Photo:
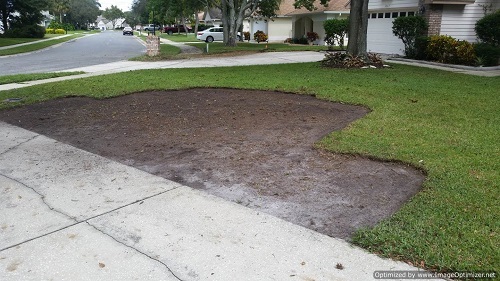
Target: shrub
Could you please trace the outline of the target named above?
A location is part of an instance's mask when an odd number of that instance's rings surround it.
[[[315,41],[315,40],[319,39],[319,35],[315,32],[307,32],[306,36],[308,41],[311,42]]]
[[[347,34],[349,21],[348,19],[331,19],[324,21],[323,26],[325,30],[326,35],[325,40],[330,50],[337,43],[341,49],[344,49],[344,39]]]
[[[477,57],[478,59],[478,64],[484,66],[494,66],[499,65],[500,55],[500,46],[495,46],[491,44],[485,43],[479,43],[474,45],[474,49]]]
[[[308,44],[308,42],[306,38],[302,37],[300,38],[293,38],[292,41],[294,44]]]
[[[413,58],[420,60],[427,60],[428,58],[427,51],[427,47],[430,41],[430,37],[426,36],[419,36],[421,37],[417,37],[415,41],[415,57]]]
[[[457,40],[450,36],[438,35],[440,36],[432,36],[427,46],[427,52],[429,59],[439,61],[437,62],[456,64],[473,65],[476,60],[476,58],[473,46],[469,42]]]
[[[11,38],[43,38],[45,35],[45,28],[41,26],[34,24],[36,25],[29,25],[10,29],[5,32],[4,37]]]
[[[56,29],[55,32],[55,34],[64,34],[67,32],[63,29]]]
[[[47,28],[45,32],[47,34],[55,34],[55,30],[50,28]]]
[[[254,40],[258,42],[258,43],[262,42],[266,42],[268,39],[267,33],[266,35],[263,31],[258,30],[258,31],[254,33]]]
[[[500,46],[500,10],[498,10],[494,13],[485,16],[476,23],[475,27],[475,31],[479,39],[484,42],[496,46]]]
[[[244,37],[244,41],[245,40],[249,41],[250,39],[250,32],[243,32]]]
[[[416,58],[416,39],[424,34],[428,27],[426,20],[421,16],[410,16],[406,17],[399,17],[394,20],[392,30],[394,35],[401,39],[403,41],[405,48],[405,55],[409,58]]]
[[[57,29],[64,29],[64,24],[57,22],[59,21],[54,20],[52,21],[51,21],[48,27],[48,28],[56,30]]]

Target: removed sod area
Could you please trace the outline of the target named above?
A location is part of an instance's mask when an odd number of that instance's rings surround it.
[[[324,137],[316,145],[334,152],[358,154],[377,159],[401,161],[425,170],[428,176],[421,192],[394,215],[371,229],[360,230],[353,238],[354,243],[380,255],[409,262],[415,265],[438,271],[497,271],[500,264],[500,203],[500,147],[498,143],[500,136],[499,94],[500,78],[476,77],[430,69],[399,65],[386,69],[367,69],[349,70],[320,68],[318,63],[236,67],[203,69],[171,69],[135,71],[41,85],[10,91],[0,92],[0,101],[10,98],[23,98],[19,104],[0,102],[1,108],[68,96],[85,96],[97,98],[106,98],[140,91],[197,87],[220,87],[294,92],[300,94],[315,94],[317,98],[346,103],[364,105],[373,111],[343,130]]]

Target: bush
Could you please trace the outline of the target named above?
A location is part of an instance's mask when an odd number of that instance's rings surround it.
[[[266,35],[263,31],[258,30],[258,31],[254,33],[254,40],[258,42],[258,43],[262,42],[266,42],[268,39],[267,33]]]
[[[55,34],[55,30],[50,28],[47,28],[45,32],[47,34]]]
[[[450,36],[438,35],[440,36],[432,36],[427,46],[427,52],[429,59],[444,63],[457,64],[470,65],[474,65],[476,60],[474,49],[472,44],[466,41],[461,41],[454,38]]]
[[[406,57],[411,58],[416,58],[416,39],[424,34],[427,30],[428,26],[426,20],[421,16],[410,16],[406,17],[399,17],[394,19],[392,28],[393,34],[402,40],[404,44],[405,48],[405,53]]]
[[[315,40],[319,39],[319,35],[315,32],[307,32],[306,36],[308,41],[311,42],[315,41]]]
[[[422,60],[427,60],[428,58],[427,51],[427,47],[430,41],[430,37],[426,36],[419,36],[421,37],[417,37],[415,41],[415,59]]]
[[[341,49],[344,49],[344,39],[347,34],[349,21],[348,19],[331,19],[324,21],[323,26],[325,30],[326,35],[325,40],[330,50],[337,43]]]
[[[485,16],[476,23],[475,27],[475,31],[479,39],[484,42],[496,46],[500,46],[500,10],[498,10],[494,13]]]
[[[495,46],[491,44],[485,43],[479,43],[474,45],[474,49],[477,57],[478,59],[478,64],[484,66],[494,66],[499,65],[500,55],[500,46]]]
[[[31,25],[14,28],[8,30],[4,33],[4,37],[11,38],[44,38],[45,34],[45,28],[41,26],[34,24],[36,25]]]
[[[292,41],[294,44],[302,44],[307,45],[308,43],[307,39],[303,37],[299,38],[293,38]]]
[[[56,29],[55,32],[55,34],[64,34],[67,32],[63,29]]]
[[[250,39],[250,32],[243,32],[244,38],[244,40],[249,41]]]

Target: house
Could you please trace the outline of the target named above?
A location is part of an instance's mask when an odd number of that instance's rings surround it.
[[[98,16],[95,22],[98,29],[102,30],[102,31],[110,29],[111,30],[115,29],[112,23],[112,22],[101,16]]]
[[[198,14],[198,18],[200,23],[207,25],[218,26],[222,25],[222,19],[221,21],[222,16],[222,12],[220,9],[216,8],[211,8],[209,9],[204,9],[206,10]]]
[[[350,7],[349,0],[331,0],[326,8],[317,1],[315,3],[315,10],[311,11],[304,8],[299,9],[295,9],[294,4],[295,0],[283,0],[277,13],[277,17],[271,19],[263,18],[251,18],[246,21],[247,30],[252,34],[259,30],[263,31],[268,35],[269,41],[278,41],[282,42],[289,38],[302,38],[309,32],[317,32],[320,38],[316,43],[319,44],[324,44],[325,31],[322,24],[326,20],[336,18],[344,18],[348,17]]]
[[[404,55],[404,46],[401,40],[392,34],[392,22],[397,17],[408,16],[417,14],[421,14],[428,20],[429,26],[429,30],[428,35],[448,35],[460,40],[465,40],[471,42],[476,42],[477,40],[474,28],[476,22],[486,14],[494,11],[500,8],[500,1],[496,0],[369,0],[369,14],[367,38],[367,47],[368,51],[372,52]]]

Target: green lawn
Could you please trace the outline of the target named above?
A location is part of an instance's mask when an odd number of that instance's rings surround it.
[[[0,37],[0,47],[10,46],[13,45],[30,42],[38,41],[44,39],[26,38],[6,38]]]
[[[24,74],[18,74],[14,75],[0,76],[0,85],[4,84],[17,83],[23,83],[21,82],[40,80],[59,77],[74,75],[81,74],[85,72],[58,72],[56,73],[46,73]]]
[[[83,36],[81,33],[75,33],[70,36],[58,39],[48,40],[39,40],[37,43],[21,46],[16,47],[3,50],[0,50],[0,56],[3,56],[16,54],[35,51],[38,50],[45,48],[77,38]],[[2,38],[5,39],[7,38]]]
[[[217,54],[235,52],[251,52],[274,51],[320,51],[329,49],[325,46],[294,45],[282,43],[260,43],[238,42],[237,47],[229,47],[225,46],[222,42],[214,42],[209,44],[209,54]],[[206,49],[206,43],[186,43],[189,45],[197,47],[205,51]]]
[[[318,142],[317,146],[334,152],[356,154],[376,159],[401,161],[424,170],[428,176],[421,191],[393,216],[373,228],[360,231],[353,238],[354,243],[380,255],[410,262],[435,270],[480,271],[491,271],[500,269],[500,172],[500,94],[500,78],[476,77],[430,69],[399,65],[389,69],[369,69],[349,70],[320,68],[318,63],[254,66],[202,69],[172,69],[136,71],[42,85],[11,91],[0,92],[0,101],[9,98],[23,98],[23,104],[68,96],[83,96],[106,98],[139,91],[199,87],[222,87],[294,92],[300,94],[314,94],[320,99],[367,106],[373,112],[339,132],[334,132]],[[15,105],[0,102],[0,109]]]

